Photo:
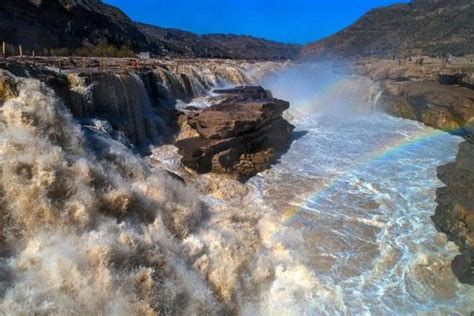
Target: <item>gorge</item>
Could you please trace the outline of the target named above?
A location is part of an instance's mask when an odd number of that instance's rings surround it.
[[[0,39],[6,40],[4,57],[0,60],[0,314],[27,315],[340,315],[364,314],[469,315],[474,313],[474,66],[473,3],[469,0],[418,0],[371,10],[349,27],[326,38],[303,46],[280,43],[245,35],[193,33],[135,22],[119,9],[97,0],[6,0],[0,3]],[[127,57],[79,56],[78,52],[95,54],[103,49],[115,56],[119,51],[133,54]]]
[[[6,276],[1,309],[19,312],[33,310],[46,313],[73,311],[189,313],[269,313],[282,311],[286,313],[333,312],[410,313],[420,311],[468,313],[473,307],[471,286],[458,284],[450,269],[458,248],[435,230],[430,218],[435,208],[435,192],[441,185],[436,178],[436,167],[454,160],[460,138],[413,122],[392,118],[379,112],[393,100],[386,78],[376,78],[360,69],[350,76],[328,65],[221,61],[197,61],[180,64],[178,74],[173,60],[152,69],[120,73],[60,73],[11,61],[2,64],[2,187],[4,215],[2,226],[2,270]],[[262,101],[278,108],[276,118],[287,107],[263,89],[254,87],[212,91],[218,88],[258,84],[270,89],[275,97],[290,101],[290,110],[283,116],[296,126],[292,145],[275,166],[242,183],[222,174],[199,174],[180,163],[179,144],[200,134],[218,142],[212,135],[232,136],[232,130],[213,125],[214,116],[202,116],[214,107],[230,117],[241,118],[225,102],[248,102],[257,106]],[[460,265],[463,270],[470,257],[464,254]],[[257,128],[245,115],[246,128]],[[34,154],[25,154],[24,148],[34,148]]]

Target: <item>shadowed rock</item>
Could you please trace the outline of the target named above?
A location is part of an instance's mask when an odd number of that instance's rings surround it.
[[[200,112],[189,114],[187,123],[201,136],[181,140],[176,143],[180,154],[183,155],[182,164],[201,173],[206,173],[210,172],[231,174],[242,180],[246,179],[267,168],[278,159],[279,155],[288,149],[291,142],[294,127],[282,118],[282,112],[289,108],[289,102],[273,98],[269,92],[260,87],[238,87],[234,89],[220,90],[213,91],[217,93],[225,93],[224,100]]]
[[[458,155],[455,161],[438,168],[438,176],[447,186],[437,190],[437,198],[438,206],[432,220],[436,223],[437,228],[447,234],[450,239],[454,241],[460,248],[462,254],[455,258],[452,265],[453,271],[460,281],[465,283],[474,284],[474,175],[474,144],[470,142],[465,142],[460,145]]]

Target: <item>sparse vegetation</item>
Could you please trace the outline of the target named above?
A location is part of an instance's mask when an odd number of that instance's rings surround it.
[[[74,55],[78,56],[91,57],[116,57],[120,58],[129,57],[134,57],[135,53],[130,48],[125,45],[123,45],[119,48],[111,44],[103,43],[99,43],[98,45],[92,46],[82,47],[74,51]]]

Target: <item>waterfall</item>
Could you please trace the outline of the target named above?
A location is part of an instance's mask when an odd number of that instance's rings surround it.
[[[190,266],[181,240],[203,222],[202,204],[195,192],[156,169],[151,170],[142,159],[127,147],[105,135],[95,135],[101,151],[92,151],[89,147],[90,142],[54,92],[35,79],[17,79],[16,84],[19,95],[5,102],[0,113],[0,184],[1,208],[0,231],[0,314],[107,314],[116,315],[147,314],[217,314],[217,302],[210,288],[197,271]],[[98,85],[96,111],[108,110],[113,115],[127,115],[124,121],[138,126],[131,127],[137,138],[143,137],[146,129],[138,127],[150,103],[144,88],[136,75],[104,75]]]
[[[175,115],[174,109],[177,101],[188,103],[195,98],[208,95],[213,89],[229,86],[254,84],[267,73],[276,71],[285,64],[270,62],[252,63],[229,61],[201,61],[181,64],[175,62],[163,63],[151,70],[120,74],[102,73],[88,75],[68,74],[71,103],[69,107],[74,116],[82,119],[95,118],[109,122],[116,132],[124,134],[131,143],[140,146],[151,144],[159,144],[172,135],[176,128]]]

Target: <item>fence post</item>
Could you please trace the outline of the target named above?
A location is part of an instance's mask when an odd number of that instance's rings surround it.
[[[20,43],[19,48],[19,52],[20,58],[23,58],[23,53],[22,46]]]
[[[6,56],[6,42],[4,41],[3,40],[2,53],[3,58],[7,57]]]
[[[36,58],[35,51],[34,49],[32,53],[33,61],[33,66],[36,66]]]

